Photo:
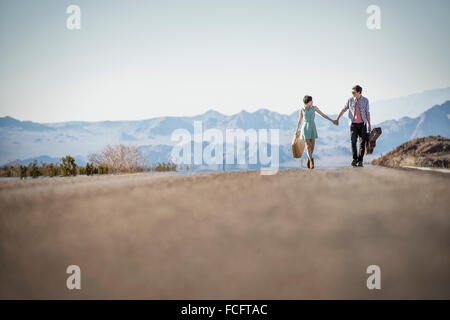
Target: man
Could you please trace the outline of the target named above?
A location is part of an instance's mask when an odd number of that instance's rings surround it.
[[[351,144],[353,160],[351,164],[354,167],[358,166],[363,167],[363,158],[365,151],[366,140],[368,139],[367,128],[370,134],[371,128],[369,106],[369,101],[366,97],[362,96],[362,87],[357,85],[352,88],[352,97],[348,100],[345,106],[340,112],[336,120],[337,124],[342,115],[348,110],[348,116],[351,123],[350,129],[351,137]],[[358,136],[360,139],[359,156],[357,150],[357,142]]]

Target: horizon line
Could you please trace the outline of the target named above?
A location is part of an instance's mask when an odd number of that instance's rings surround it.
[[[272,110],[267,108],[262,107],[252,112],[247,111],[245,108],[238,112],[229,114],[223,113],[212,108],[211,108],[204,112],[194,115],[173,115],[159,116],[147,118],[135,119],[113,120],[72,120],[62,121],[42,122],[30,120],[21,120],[12,116],[8,115],[0,116],[0,119],[9,118],[22,122],[28,122],[42,124],[46,125],[66,123],[90,123],[113,122],[128,122],[143,121],[166,118],[178,118],[182,117],[189,118],[193,118],[204,115],[208,113],[216,113],[228,117],[235,116],[244,113],[254,114],[263,111],[267,111],[281,115],[291,116],[292,114],[297,112],[297,110],[287,114]],[[423,94],[427,92],[443,90],[450,89],[450,85],[445,87],[421,91],[402,96],[392,98],[376,100],[372,103],[382,102],[409,97],[420,94]],[[384,121],[394,120],[398,120],[409,116],[405,116],[397,119],[390,119]],[[435,106],[436,105],[432,105],[427,110]],[[450,100],[446,100],[441,104],[445,103]]]

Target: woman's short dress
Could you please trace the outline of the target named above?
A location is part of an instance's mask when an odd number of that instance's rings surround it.
[[[312,106],[308,109],[304,106],[301,110],[302,113],[303,111],[303,123],[301,131],[302,132],[301,137],[303,139],[314,139],[318,138],[318,136],[314,119],[315,119],[315,113],[314,106]]]

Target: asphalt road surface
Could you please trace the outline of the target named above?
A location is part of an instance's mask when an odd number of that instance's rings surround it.
[[[184,175],[162,174],[60,178],[0,182],[0,298],[66,299],[333,299],[450,298],[450,175],[416,170],[368,167],[359,168],[300,170],[286,170],[272,176],[260,175],[258,171],[190,174]],[[68,290],[66,284],[68,265],[78,265],[81,270],[81,290]],[[368,290],[366,269],[371,265],[378,265],[381,271],[381,289]]]

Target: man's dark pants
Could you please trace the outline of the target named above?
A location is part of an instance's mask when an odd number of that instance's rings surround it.
[[[362,162],[365,151],[365,149],[366,141],[368,137],[367,132],[367,128],[365,123],[352,123],[350,128],[351,136],[351,140],[352,152],[353,160]],[[360,142],[359,155],[358,157],[357,147],[357,143],[358,137],[360,137]]]

